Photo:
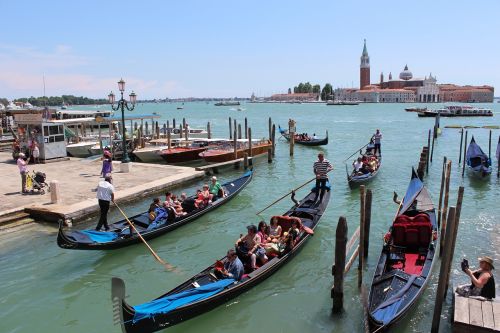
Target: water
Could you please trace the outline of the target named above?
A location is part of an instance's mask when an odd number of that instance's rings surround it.
[[[295,258],[269,279],[230,302],[210,312],[169,329],[170,332],[254,332],[258,331],[283,332],[362,332],[362,307],[355,269],[347,275],[345,289],[345,313],[334,317],[330,315],[331,304],[330,291],[333,279],[330,273],[333,260],[335,226],[341,214],[347,217],[351,234],[359,222],[359,192],[348,188],[343,160],[366,142],[377,127],[383,132],[383,166],[377,177],[369,186],[373,191],[371,245],[363,282],[368,285],[381,248],[381,240],[397,208],[392,202],[392,190],[403,195],[410,177],[411,167],[417,164],[421,148],[427,141],[427,130],[433,126],[433,119],[418,119],[415,113],[404,112],[402,104],[372,104],[340,107],[319,105],[246,104],[244,113],[204,103],[186,103],[183,110],[176,110],[177,104],[158,104],[138,105],[138,113],[158,112],[162,117],[161,123],[175,116],[179,124],[184,116],[192,128],[205,126],[210,120],[214,136],[227,136],[229,115],[241,122],[247,117],[255,139],[268,135],[268,116],[286,128],[289,117],[296,119],[298,131],[322,135],[329,129],[330,144],[324,148],[327,158],[335,164],[331,202],[314,236]],[[125,279],[129,304],[136,304],[150,300],[175,286],[221,257],[248,224],[259,222],[255,213],[281,195],[312,177],[312,162],[320,149],[296,146],[294,159],[289,157],[288,144],[281,139],[277,144],[276,160],[269,165],[265,157],[254,161],[256,173],[253,181],[230,203],[190,224],[152,241],[151,245],[161,257],[178,268],[176,272],[166,272],[141,244],[111,252],[86,252],[63,250],[56,246],[56,226],[39,223],[25,231],[0,236],[0,317],[2,332],[119,332],[119,326],[113,326],[110,296],[110,278],[116,276]],[[455,203],[458,186],[465,185],[465,195],[452,275],[453,282],[467,282],[466,276],[458,270],[460,258],[474,259],[483,254],[491,255],[500,264],[499,243],[499,182],[495,175],[485,182],[462,177],[458,162],[460,135],[458,129],[445,129],[436,143],[434,157],[426,182],[436,202],[438,198],[443,155],[453,160],[450,203]],[[415,310],[400,325],[398,332],[429,332],[437,283],[437,266],[431,282]],[[442,119],[442,125],[498,125],[500,104],[484,105],[494,108],[495,118]],[[489,130],[471,129],[477,141],[487,153]],[[286,211],[291,206],[291,201],[284,200],[265,212],[266,217]],[[451,301],[449,292],[442,323],[442,332],[451,332],[449,321]],[[146,200],[126,207],[126,212],[131,215],[146,209],[150,202]],[[242,172],[230,169],[219,175],[222,180],[235,178]],[[499,131],[494,129],[492,148],[494,154]],[[200,181],[187,185],[191,190],[202,185]],[[109,217],[115,219],[121,217],[114,210]],[[296,197],[306,194],[302,190]]]

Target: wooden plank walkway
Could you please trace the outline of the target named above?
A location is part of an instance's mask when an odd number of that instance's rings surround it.
[[[454,305],[453,328],[453,332],[458,333],[485,333],[500,332],[500,301],[488,301],[475,298],[468,298],[457,295],[454,291]]]
[[[239,167],[240,163],[243,163],[244,159],[245,158],[241,158],[237,159],[223,162],[210,164],[198,167],[195,168],[196,171],[205,171],[214,170],[216,173],[217,168],[234,165],[235,167]],[[248,157],[248,161],[251,166],[252,157]]]

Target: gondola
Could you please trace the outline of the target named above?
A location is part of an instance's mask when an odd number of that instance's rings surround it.
[[[60,223],[57,241],[58,246],[65,249],[92,250],[109,250],[124,247],[141,241],[135,232],[131,236],[129,227],[126,220],[122,220],[117,222],[110,224],[110,231],[81,230],[75,231],[64,231],[62,223]],[[160,236],[194,220],[203,215],[221,206],[236,196],[251,180],[253,175],[253,171],[249,171],[241,177],[232,181],[222,185],[225,193],[224,197],[213,202],[203,208],[185,207],[189,214],[182,216],[176,217],[172,220],[164,219],[160,220],[155,227],[151,226],[148,212],[136,215],[129,218],[143,238],[147,240]],[[193,201],[194,196],[185,201]]]
[[[384,237],[384,244],[374,275],[370,290],[368,309],[370,328],[372,332],[380,332],[385,331],[401,319],[417,303],[430,279],[436,257],[439,233],[439,228],[436,221],[436,212],[428,191],[416,174],[412,169],[412,177],[404,198],[401,202],[389,231]]]
[[[124,281],[118,278],[112,278],[112,297],[114,318],[119,319],[123,332],[132,333],[154,332],[177,324],[211,310],[250,289],[272,275],[294,256],[304,245],[311,236],[329,202],[330,192],[326,192],[323,199],[320,203],[314,203],[315,194],[313,190],[295,206],[281,216],[277,216],[278,220],[284,231],[289,229],[293,219],[299,219],[302,225],[300,233],[294,245],[289,251],[283,250],[278,256],[274,257],[251,273],[243,275],[241,281],[236,281],[232,279],[219,279],[212,273],[215,268],[215,264],[208,267],[185,282],[152,301],[136,306],[129,305],[125,299],[125,286]],[[223,257],[220,261],[224,262],[227,258]]]
[[[466,152],[466,160],[467,168],[471,174],[475,176],[480,178],[484,178],[488,176],[492,173],[491,160],[482,150],[479,145],[475,141],[474,136],[472,136],[471,140]]]
[[[296,138],[294,141],[295,144],[298,144],[306,146],[320,146],[327,145],[328,143],[328,131],[326,131],[326,137],[322,139],[301,140],[300,140]],[[279,131],[282,136],[288,141],[290,141],[290,136],[287,130],[285,130],[280,127],[279,126]]]
[[[382,157],[373,154],[374,144],[370,143],[366,147],[365,153],[363,155],[367,157],[367,159],[371,161],[372,167],[371,171],[366,170],[366,173],[358,173],[354,170],[349,174],[346,164],[346,168],[347,178],[348,182],[351,187],[368,182],[375,177],[378,173],[381,167],[382,161]]]

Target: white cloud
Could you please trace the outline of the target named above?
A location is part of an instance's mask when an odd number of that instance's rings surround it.
[[[112,89],[116,93],[119,76],[112,77],[108,74],[103,75],[87,74],[93,71],[95,66],[104,67],[97,59],[91,59],[75,54],[69,45],[57,45],[50,51],[42,51],[36,48],[13,45],[0,44],[0,90],[3,97],[14,98],[30,96],[41,96],[43,92],[43,77],[45,77],[46,95],[60,95],[65,94],[82,95],[97,98],[105,98]],[[133,90],[138,94],[139,99],[144,98],[171,96],[189,93],[189,91],[181,87],[179,83],[174,81],[164,81],[152,80],[136,77],[123,77],[126,82],[126,95]]]

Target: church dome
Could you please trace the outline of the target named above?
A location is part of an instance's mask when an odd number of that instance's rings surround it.
[[[400,73],[399,78],[402,80],[408,80],[412,79],[413,76],[411,71],[408,70],[408,66],[406,65],[403,71]]]

